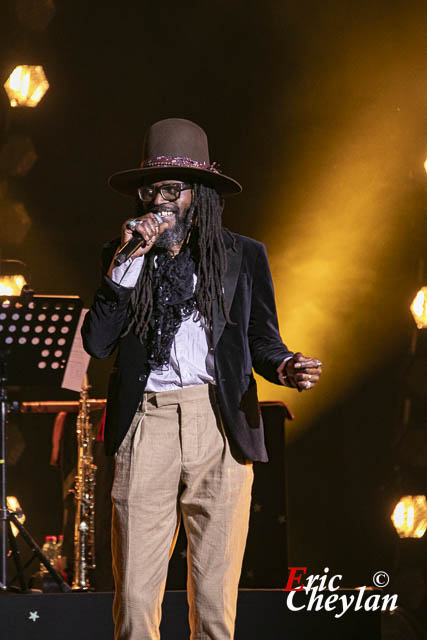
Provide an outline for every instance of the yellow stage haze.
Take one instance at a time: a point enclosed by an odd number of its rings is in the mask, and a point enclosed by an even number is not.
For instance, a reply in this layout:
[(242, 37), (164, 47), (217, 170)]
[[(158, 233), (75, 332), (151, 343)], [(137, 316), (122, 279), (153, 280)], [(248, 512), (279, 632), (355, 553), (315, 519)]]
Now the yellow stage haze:
[[(335, 404), (365, 375), (372, 373), (395, 346), (400, 326), (396, 319), (396, 307), (407, 309), (407, 299), (395, 300), (393, 281), (401, 272), (402, 249), (407, 252), (411, 214), (411, 174), (422, 170), (423, 154), (417, 161), (413, 151), (424, 135), (426, 92), (422, 57), (414, 61), (417, 47), (391, 55), (394, 45), (377, 31), (370, 34), (366, 30), (364, 51), (349, 39), (347, 53), (328, 67), (325, 53), (323, 74), (318, 81), (323, 96), (331, 100), (312, 106), (312, 89), (301, 80), (300, 94), (291, 98), (303, 110), (298, 114), (285, 104), (288, 117), (301, 118), (307, 122), (307, 132), (298, 139), (283, 140), (284, 147), (290, 144), (293, 154), (283, 153), (283, 182), (274, 184), (265, 207), (275, 215), (270, 222), (271, 234), (262, 237), (268, 248), (276, 294), (281, 334), (290, 349), (321, 359), (324, 364), (323, 376), (315, 389), (299, 393), (257, 379), (262, 400), (284, 400), (298, 418), (288, 427), (291, 437), (312, 424), (321, 413)], [(412, 17), (410, 37), (422, 44), (421, 31)], [(331, 113), (342, 93), (342, 110), (336, 123)], [(377, 73), (379, 63), (385, 59), (381, 79)], [(403, 69), (411, 69), (411, 74), (402, 75)], [(312, 78), (316, 69), (310, 68)]]

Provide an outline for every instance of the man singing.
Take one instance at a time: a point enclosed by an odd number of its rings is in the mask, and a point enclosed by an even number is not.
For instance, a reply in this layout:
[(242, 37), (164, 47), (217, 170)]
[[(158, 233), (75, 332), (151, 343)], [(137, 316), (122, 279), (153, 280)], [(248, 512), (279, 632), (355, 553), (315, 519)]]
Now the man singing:
[[(264, 246), (255, 240), (229, 232), (222, 226), (223, 198), (241, 192), (241, 186), (210, 163), (206, 133), (189, 120), (171, 118), (153, 124), (146, 133), (141, 167), (112, 175), (110, 187), (136, 199), (136, 216), (122, 225), (121, 239), (103, 247), (104, 278), (81, 330), (86, 350), (94, 357), (105, 358), (119, 347), (109, 385), (105, 436), (106, 454), (116, 454), (113, 500), (112, 549), (116, 589), (113, 610), (116, 640), (158, 639), (162, 604), (169, 560), (182, 516), (188, 540), (188, 596), (191, 639), (229, 640), (233, 638), (238, 586), (248, 528), (254, 461), (268, 462), (253, 370), (271, 382), (304, 390), (314, 387), (321, 373), (321, 361), (290, 352), (280, 338), (271, 276)], [(115, 257), (136, 232), (146, 241), (133, 255), (115, 267)]]

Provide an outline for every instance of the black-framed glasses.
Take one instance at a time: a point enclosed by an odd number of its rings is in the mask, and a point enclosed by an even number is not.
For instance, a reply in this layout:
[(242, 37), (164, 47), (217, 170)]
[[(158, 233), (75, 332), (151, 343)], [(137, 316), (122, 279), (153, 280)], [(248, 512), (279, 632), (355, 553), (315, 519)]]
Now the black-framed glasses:
[(157, 193), (160, 193), (163, 199), (170, 202), (176, 201), (180, 196), (181, 192), (192, 188), (193, 184), (181, 183), (167, 183), (160, 186), (150, 185), (146, 185), (138, 188), (138, 194), (140, 199), (144, 202), (152, 202), (156, 197)]

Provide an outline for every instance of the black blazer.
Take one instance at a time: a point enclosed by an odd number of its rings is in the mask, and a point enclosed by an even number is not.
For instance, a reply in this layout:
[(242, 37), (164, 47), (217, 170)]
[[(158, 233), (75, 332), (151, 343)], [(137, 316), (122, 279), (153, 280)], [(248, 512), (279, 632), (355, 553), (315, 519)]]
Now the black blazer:
[[(224, 292), (233, 325), (227, 325), (223, 313), (215, 299), (213, 311), (212, 343), (214, 354), (217, 399), (232, 451), (241, 460), (268, 461), (264, 440), (264, 432), (252, 369), (273, 383), (280, 384), (276, 369), (285, 357), (292, 355), (280, 338), (274, 297), (273, 285), (264, 245), (252, 239), (223, 230), (223, 235), (227, 253), (227, 269), (224, 282)], [(89, 354), (97, 358), (106, 358), (119, 346), (118, 353), (109, 381), (105, 434), (105, 450), (109, 456), (116, 452), (130, 425), (145, 388), (149, 372), (146, 348), (132, 332), (120, 338), (126, 319), (128, 305), (132, 290), (116, 284), (105, 275), (101, 285), (95, 294), (93, 303), (85, 318), (82, 329), (84, 347)], [(117, 245), (115, 241), (104, 246), (103, 255), (103, 267), (106, 274)]]

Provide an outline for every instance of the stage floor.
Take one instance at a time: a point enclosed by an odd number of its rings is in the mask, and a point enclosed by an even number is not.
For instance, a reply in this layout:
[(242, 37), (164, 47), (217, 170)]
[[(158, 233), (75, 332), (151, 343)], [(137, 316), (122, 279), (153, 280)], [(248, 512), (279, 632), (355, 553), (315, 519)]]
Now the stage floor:
[[(4, 593), (0, 595), (0, 640), (113, 640), (113, 625), (111, 615), (113, 593), (91, 593), (43, 594), (14, 594)], [(235, 640), (380, 640), (380, 611), (349, 610), (339, 618), (334, 617), (336, 612), (318, 611), (309, 612), (305, 610), (294, 612), (288, 609), (286, 602), (288, 593), (280, 590), (239, 590)], [(167, 591), (165, 595), (161, 628), (162, 640), (184, 640), (189, 638), (187, 615), (186, 591)], [(304, 594), (296, 594), (295, 604), (301, 607), (304, 603)], [(357, 595), (357, 591), (342, 590), (338, 594)]]

